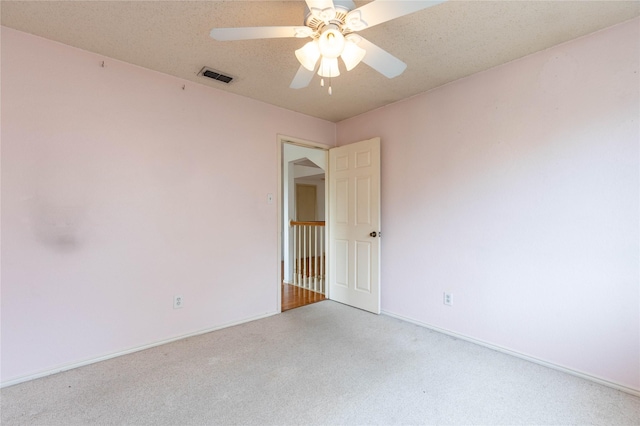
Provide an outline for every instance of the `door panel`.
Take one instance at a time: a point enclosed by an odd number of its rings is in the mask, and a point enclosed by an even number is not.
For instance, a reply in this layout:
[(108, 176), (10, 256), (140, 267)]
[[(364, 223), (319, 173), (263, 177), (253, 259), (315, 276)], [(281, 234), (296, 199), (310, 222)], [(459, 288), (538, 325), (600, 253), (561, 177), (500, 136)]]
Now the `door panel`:
[(371, 256), (371, 243), (367, 241), (356, 241), (356, 275), (355, 290), (362, 291), (369, 293), (371, 292), (371, 281), (370, 266), (372, 261)]
[(329, 274), (329, 297), (333, 300), (376, 313), (380, 313), (380, 289), (379, 276), (380, 240), (378, 236), (380, 231), (380, 138), (370, 140), (330, 149), (329, 156), (330, 181), (329, 234), (330, 259)]
[(336, 240), (334, 248), (335, 248), (335, 284), (344, 287), (348, 287), (348, 268), (349, 264), (348, 259), (348, 241), (344, 240)]
[(348, 179), (340, 179), (336, 180), (335, 187), (335, 219), (336, 223), (345, 225), (348, 224), (348, 211), (349, 207), (348, 198)]
[(362, 177), (356, 177), (355, 182), (356, 193), (355, 195), (356, 201), (355, 205), (356, 211), (355, 217), (356, 225), (371, 225), (371, 212), (372, 208), (371, 203), (371, 180), (370, 176), (366, 176)]

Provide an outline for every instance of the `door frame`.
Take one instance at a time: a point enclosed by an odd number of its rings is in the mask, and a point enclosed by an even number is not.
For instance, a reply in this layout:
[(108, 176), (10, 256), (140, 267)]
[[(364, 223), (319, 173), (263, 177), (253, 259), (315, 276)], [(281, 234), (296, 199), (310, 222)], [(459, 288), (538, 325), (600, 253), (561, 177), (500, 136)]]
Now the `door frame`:
[[(283, 158), (282, 154), (285, 143), (292, 144), (307, 148), (320, 149), (327, 151), (327, 159), (329, 149), (336, 147), (335, 145), (329, 145), (279, 134), (277, 136), (277, 170), (278, 182), (276, 202), (277, 202), (277, 268), (277, 275), (278, 279), (276, 284), (277, 312), (281, 314), (282, 310), (281, 286), (282, 286), (281, 266), (282, 258), (282, 240), (284, 235), (282, 203), (283, 197), (282, 188), (283, 190)], [(324, 247), (326, 252), (325, 261), (326, 275), (328, 276), (330, 266), (329, 257), (329, 249), (328, 245)], [(329, 198), (329, 192), (327, 188), (325, 192), (325, 216), (328, 220)], [(328, 300), (330, 298), (328, 285), (325, 285), (325, 295)], [(325, 172), (325, 182), (329, 182), (329, 166)], [(329, 236), (329, 222), (327, 219), (325, 233)]]

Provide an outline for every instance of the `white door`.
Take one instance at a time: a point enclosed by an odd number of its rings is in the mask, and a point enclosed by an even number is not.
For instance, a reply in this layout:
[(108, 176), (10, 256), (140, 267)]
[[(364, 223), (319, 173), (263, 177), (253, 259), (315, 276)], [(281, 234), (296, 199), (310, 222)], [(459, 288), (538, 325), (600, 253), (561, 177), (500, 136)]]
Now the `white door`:
[(380, 248), (380, 138), (369, 140), (330, 149), (329, 154), (330, 183), (329, 230), (330, 259), (329, 270), (329, 295), (330, 299), (378, 314), (380, 310), (379, 266)]

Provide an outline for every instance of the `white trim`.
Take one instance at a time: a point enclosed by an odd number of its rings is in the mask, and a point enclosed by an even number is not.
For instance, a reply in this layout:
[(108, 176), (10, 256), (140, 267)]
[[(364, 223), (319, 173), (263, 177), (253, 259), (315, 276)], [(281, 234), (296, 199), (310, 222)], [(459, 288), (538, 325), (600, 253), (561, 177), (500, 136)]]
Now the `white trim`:
[(277, 313), (282, 313), (282, 285), (281, 281), (283, 277), (282, 268), (283, 257), (282, 252), (283, 229), (282, 224), (282, 203), (283, 205), (282, 182), (282, 165), (283, 145), (285, 137), (278, 134), (276, 140), (277, 162), (277, 196), (276, 200), (277, 206), (277, 236), (277, 262), (276, 305), (276, 309)]
[(624, 385), (614, 382), (577, 370), (547, 361), (522, 353), (497, 345), (478, 339), (412, 319), (386, 311), (382, 311), (381, 313), (388, 316), (420, 326), (463, 340), (506, 354), (532, 362), (543, 366), (569, 374), (616, 389), (635, 396), (640, 396), (640, 390), (628, 387)]
[(335, 145), (329, 145), (315, 142), (303, 139), (288, 136), (279, 134), (277, 135), (278, 143), (278, 147), (281, 147), (281, 143), (288, 143), (297, 145), (309, 148), (318, 148), (324, 150), (328, 150), (335, 147)]
[(330, 271), (332, 270), (333, 266), (331, 262), (331, 246), (329, 238), (331, 230), (331, 220), (332, 218), (330, 213), (331, 201), (331, 192), (330, 185), (331, 173), (330, 154), (330, 150), (338, 147), (336, 142), (336, 146), (327, 149), (326, 154), (325, 186), (325, 243), (324, 247), (325, 251), (325, 269), (324, 274), (325, 278), (324, 280), (325, 298), (331, 301), (330, 278)]
[(219, 326), (206, 329), (191, 333), (186, 334), (152, 343), (113, 353), (74, 363), (62, 365), (48, 370), (14, 379), (0, 383), (0, 388), (8, 387), (13, 385), (55, 374), (110, 359), (129, 354), (148, 349), (191, 337), (204, 334), (226, 328), (257, 320), (278, 314), (278, 312), (273, 312), (242, 320), (224, 324)]

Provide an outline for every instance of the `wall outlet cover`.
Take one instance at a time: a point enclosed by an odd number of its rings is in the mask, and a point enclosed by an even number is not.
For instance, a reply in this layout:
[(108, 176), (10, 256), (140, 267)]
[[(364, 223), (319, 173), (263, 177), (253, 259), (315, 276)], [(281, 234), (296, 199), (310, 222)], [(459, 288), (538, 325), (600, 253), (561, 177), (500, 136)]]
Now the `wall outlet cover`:
[(448, 306), (453, 306), (453, 294), (451, 293), (447, 293), (445, 292), (443, 296), (443, 303)]
[(183, 307), (184, 301), (182, 296), (180, 295), (174, 295), (174, 306), (173, 304), (174, 309), (178, 309)]

